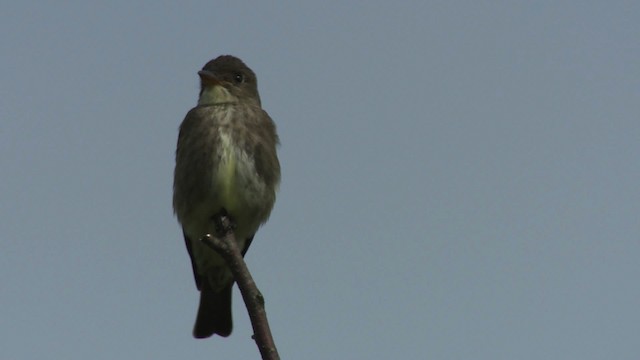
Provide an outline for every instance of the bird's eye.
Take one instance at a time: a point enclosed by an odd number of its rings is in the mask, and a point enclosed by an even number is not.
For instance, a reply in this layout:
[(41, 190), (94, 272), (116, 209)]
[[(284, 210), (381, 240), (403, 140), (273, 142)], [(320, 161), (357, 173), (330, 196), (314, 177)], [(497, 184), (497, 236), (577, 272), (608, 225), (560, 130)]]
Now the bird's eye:
[(234, 81), (237, 83), (242, 83), (244, 81), (244, 77), (243, 74), (239, 73), (235, 73), (234, 76)]

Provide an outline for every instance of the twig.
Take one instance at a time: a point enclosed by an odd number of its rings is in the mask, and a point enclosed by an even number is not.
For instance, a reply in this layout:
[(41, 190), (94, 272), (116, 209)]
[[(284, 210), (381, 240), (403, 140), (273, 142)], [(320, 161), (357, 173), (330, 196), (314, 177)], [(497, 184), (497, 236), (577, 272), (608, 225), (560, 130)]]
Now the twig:
[(201, 239), (202, 242), (216, 251), (225, 259), (238, 285), (247, 309), (252, 325), (254, 333), (252, 337), (256, 342), (263, 360), (279, 360), (280, 358), (273, 340), (267, 318), (264, 306), (264, 299), (257, 287), (247, 267), (240, 250), (236, 242), (232, 224), (227, 216), (220, 216), (218, 226), (219, 232), (215, 237), (208, 234)]

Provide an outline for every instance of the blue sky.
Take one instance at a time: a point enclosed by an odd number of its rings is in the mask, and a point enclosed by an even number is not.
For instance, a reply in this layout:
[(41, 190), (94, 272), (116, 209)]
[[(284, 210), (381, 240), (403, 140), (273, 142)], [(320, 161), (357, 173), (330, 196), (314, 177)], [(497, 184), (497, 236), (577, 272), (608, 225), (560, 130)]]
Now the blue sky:
[(234, 333), (227, 339), (194, 340), (191, 335), (198, 299), (180, 229), (171, 211), (173, 158), (179, 123), (197, 100), (199, 69), (210, 59), (224, 53), (239, 56), (257, 73), (263, 105), (278, 125), (283, 180), (272, 218), (258, 233), (246, 260), (265, 298), (272, 331), (283, 359), (635, 359), (639, 358), (640, 240), (640, 61), (638, 2), (553, 1), (315, 2), (182, 2), (174, 4), (115, 1), (108, 4), (15, 2), (4, 6), (0, 19), (2, 38), (0, 105), (0, 227), (2, 231), (0, 258), (0, 358), (7, 359), (165, 359), (258, 358), (248, 318), (237, 289), (234, 295)]

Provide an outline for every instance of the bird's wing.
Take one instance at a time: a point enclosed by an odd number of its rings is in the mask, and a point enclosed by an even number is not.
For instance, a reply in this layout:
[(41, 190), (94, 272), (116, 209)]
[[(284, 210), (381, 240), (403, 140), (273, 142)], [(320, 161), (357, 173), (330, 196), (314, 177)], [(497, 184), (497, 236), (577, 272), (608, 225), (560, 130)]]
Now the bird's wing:
[(196, 285), (197, 289), (201, 291), (202, 283), (201, 276), (199, 275), (196, 267), (196, 263), (193, 254), (192, 245), (190, 240), (187, 236), (186, 233), (183, 232), (185, 242), (188, 253), (191, 261), (194, 278)]

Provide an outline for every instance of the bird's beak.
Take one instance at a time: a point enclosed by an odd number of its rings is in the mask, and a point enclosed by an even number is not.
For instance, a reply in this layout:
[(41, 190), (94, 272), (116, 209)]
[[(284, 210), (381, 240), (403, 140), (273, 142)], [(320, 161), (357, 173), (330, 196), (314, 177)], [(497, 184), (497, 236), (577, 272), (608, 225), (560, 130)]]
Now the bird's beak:
[(208, 71), (204, 70), (197, 72), (200, 77), (203, 84), (212, 86), (216, 85), (220, 85), (220, 80), (218, 80), (214, 74)]

